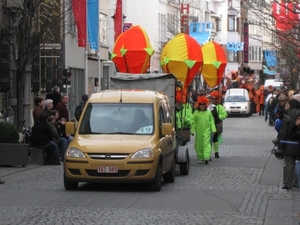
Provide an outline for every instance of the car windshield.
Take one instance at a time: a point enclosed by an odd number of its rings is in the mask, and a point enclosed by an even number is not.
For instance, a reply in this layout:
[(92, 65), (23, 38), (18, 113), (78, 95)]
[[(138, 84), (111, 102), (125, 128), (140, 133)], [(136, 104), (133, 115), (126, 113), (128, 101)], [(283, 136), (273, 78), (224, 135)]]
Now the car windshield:
[(246, 100), (245, 96), (228, 96), (226, 100), (224, 101), (227, 102), (246, 102)]
[(153, 116), (153, 104), (131, 104), (117, 103), (113, 104), (109, 103), (89, 103), (86, 110), (79, 128), (79, 134), (114, 134), (137, 135), (148, 135), (153, 134), (154, 129)]

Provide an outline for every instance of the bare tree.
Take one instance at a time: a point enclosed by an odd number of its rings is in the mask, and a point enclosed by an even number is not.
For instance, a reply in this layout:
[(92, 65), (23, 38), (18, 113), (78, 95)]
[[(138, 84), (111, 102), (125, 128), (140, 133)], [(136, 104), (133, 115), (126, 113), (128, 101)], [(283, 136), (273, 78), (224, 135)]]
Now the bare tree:
[[(6, 73), (6, 76), (11, 82), (15, 80), (17, 84), (13, 84), (10, 87), (11, 94), (16, 96), (17, 104), (17, 113), (16, 122), (24, 118), (24, 108), (30, 106), (31, 90), (31, 72), (37, 73), (39, 78), (40, 69), (39, 71), (40, 57), (42, 51), (58, 52), (62, 52), (60, 45), (62, 44), (63, 36), (63, 26), (64, 16), (70, 9), (71, 5), (63, 4), (64, 1), (58, 0), (11, 0), (3, 2), (1, 12), (2, 12), (1, 35), (1, 46), (7, 46), (9, 54), (9, 65), (3, 73)], [(4, 48), (1, 48), (1, 52), (3, 52)], [(1, 61), (6, 60), (2, 57)], [(32, 67), (36, 66), (35, 71)]]
[[(277, 58), (279, 62), (284, 62), (284, 65), (278, 66), (274, 69), (280, 72), (280, 77), (285, 81), (289, 81), (291, 88), (296, 88), (299, 82), (298, 78), (300, 69), (299, 58), (300, 60), (300, 35), (299, 31), (300, 13), (300, 1), (288, 1), (290, 0), (280, 1), (276, 0), (271, 3), (270, 2), (259, 0), (248, 1), (248, 7), (251, 16), (247, 18), (251, 26), (252, 25), (259, 26), (262, 30), (263, 34), (272, 37), (267, 41), (263, 40), (265, 47), (277, 51)], [(251, 38), (259, 40), (258, 36), (253, 36), (252, 34)]]

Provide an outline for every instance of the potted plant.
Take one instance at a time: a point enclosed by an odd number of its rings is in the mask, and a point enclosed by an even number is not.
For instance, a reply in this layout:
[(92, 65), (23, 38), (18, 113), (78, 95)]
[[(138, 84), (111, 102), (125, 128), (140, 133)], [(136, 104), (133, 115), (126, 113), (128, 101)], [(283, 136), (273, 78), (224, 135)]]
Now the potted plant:
[(15, 126), (9, 123), (1, 122), (0, 123), (0, 166), (5, 166), (22, 165), (24, 168), (28, 163), (28, 154), (29, 144), (25, 143), (19, 143), (19, 133)]

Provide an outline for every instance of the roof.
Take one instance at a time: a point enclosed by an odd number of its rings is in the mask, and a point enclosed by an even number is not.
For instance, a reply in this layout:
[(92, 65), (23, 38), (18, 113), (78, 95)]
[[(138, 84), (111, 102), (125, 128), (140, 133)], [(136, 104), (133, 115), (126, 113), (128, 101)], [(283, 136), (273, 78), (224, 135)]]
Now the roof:
[(110, 90), (102, 91), (95, 93), (91, 95), (88, 101), (90, 103), (110, 102), (119, 103), (117, 102), (130, 103), (134, 103), (132, 102), (139, 103), (152, 103), (156, 100), (164, 98), (164, 94), (165, 93), (148, 90), (144, 90), (134, 89), (130, 90), (124, 89), (126, 90)]

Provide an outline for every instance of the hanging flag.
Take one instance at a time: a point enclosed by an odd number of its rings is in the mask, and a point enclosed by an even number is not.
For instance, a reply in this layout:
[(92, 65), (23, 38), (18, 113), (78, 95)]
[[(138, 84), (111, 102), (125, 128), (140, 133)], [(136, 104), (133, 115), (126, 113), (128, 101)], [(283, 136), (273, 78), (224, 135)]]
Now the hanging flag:
[(98, 50), (98, 43), (99, 25), (99, 7), (98, 0), (87, 0), (88, 16), (88, 38), (91, 50)]
[(77, 29), (78, 41), (78, 46), (81, 47), (86, 47), (86, 0), (72, 0), (72, 4), (74, 17)]

